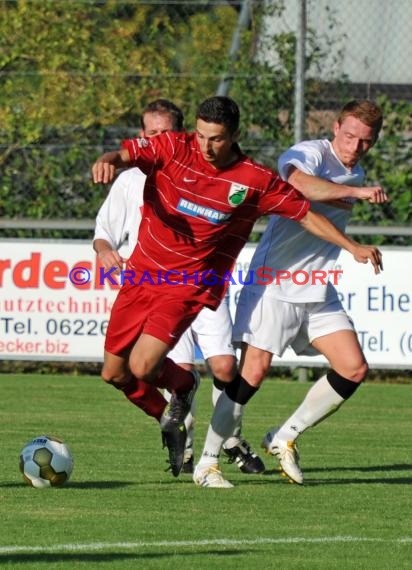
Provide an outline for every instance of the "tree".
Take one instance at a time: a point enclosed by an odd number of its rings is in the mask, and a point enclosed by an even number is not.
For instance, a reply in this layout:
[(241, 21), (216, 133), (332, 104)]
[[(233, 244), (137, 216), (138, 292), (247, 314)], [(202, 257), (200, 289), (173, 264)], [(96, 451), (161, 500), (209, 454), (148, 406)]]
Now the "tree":
[[(44, 218), (92, 218), (103, 197), (90, 181), (90, 164), (103, 150), (119, 146), (120, 139), (134, 134), (139, 122), (140, 109), (150, 100), (159, 97), (170, 98), (185, 110), (187, 128), (193, 128), (196, 107), (201, 100), (216, 93), (221, 78), (229, 72), (231, 76), (231, 95), (240, 105), (242, 116), (242, 146), (247, 153), (275, 168), (278, 154), (293, 142), (293, 109), (295, 38), (293, 33), (274, 35), (265, 25), (266, 10), (282, 12), (284, 2), (253, 2), (253, 15), (250, 26), (243, 30), (239, 50), (235, 58), (228, 57), (233, 31), (237, 25), (239, 3), (220, 0), (173, 4), (146, 1), (24, 0), (0, 0), (0, 34), (2, 46), (0, 53), (0, 216)], [(385, 103), (385, 115), (390, 126), (383, 137), (384, 151), (369, 157), (368, 171), (371, 177), (390, 187), (393, 197), (390, 205), (379, 213), (362, 205), (357, 210), (357, 216), (364, 222), (385, 223), (384, 218), (397, 223), (405, 223), (410, 215), (410, 166), (410, 146), (401, 143), (410, 125), (410, 107)], [(315, 31), (308, 30), (307, 66), (320, 65), (325, 54), (319, 49)], [(306, 99), (310, 107), (319, 96), (321, 84), (313, 79), (307, 84)]]

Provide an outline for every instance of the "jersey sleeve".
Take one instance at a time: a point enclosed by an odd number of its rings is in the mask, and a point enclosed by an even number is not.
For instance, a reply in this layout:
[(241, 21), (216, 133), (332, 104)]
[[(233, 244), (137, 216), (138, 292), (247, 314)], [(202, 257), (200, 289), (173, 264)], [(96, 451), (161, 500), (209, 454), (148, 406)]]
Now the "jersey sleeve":
[(166, 132), (150, 138), (135, 138), (122, 141), (122, 148), (127, 149), (132, 163), (142, 169), (144, 173), (148, 174), (154, 170), (162, 168), (170, 159), (173, 155), (174, 151), (174, 137), (175, 133), (170, 132)]
[(320, 171), (322, 163), (322, 155), (320, 151), (312, 141), (306, 141), (293, 146), (280, 155), (278, 162), (278, 170), (280, 175), (283, 180), (287, 180), (291, 166), (293, 166), (305, 173), (311, 175), (317, 175)]
[(98, 239), (102, 239), (108, 242), (114, 250), (118, 250), (120, 246), (124, 243), (127, 238), (127, 228), (125, 223), (127, 214), (127, 204), (125, 199), (127, 186), (124, 175), (121, 173), (112, 186), (107, 196), (99, 210), (96, 218), (94, 240)]

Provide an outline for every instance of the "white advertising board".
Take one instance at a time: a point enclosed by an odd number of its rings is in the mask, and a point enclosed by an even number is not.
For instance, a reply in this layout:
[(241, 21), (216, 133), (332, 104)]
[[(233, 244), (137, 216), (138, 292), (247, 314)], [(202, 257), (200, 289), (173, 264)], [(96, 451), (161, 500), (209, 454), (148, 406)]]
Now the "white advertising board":
[[(104, 338), (111, 308), (119, 287), (110, 276), (102, 280), (99, 265), (89, 242), (73, 241), (58, 241), (2, 240), (0, 244), (1, 249), (0, 268), (0, 359), (102, 361)], [(338, 260), (337, 269), (341, 269), (338, 287), (345, 308), (354, 320), (360, 341), (370, 365), (377, 368), (412, 368), (412, 248), (381, 248), (384, 256), (384, 272), (376, 277), (371, 266), (357, 263), (344, 251)], [(327, 363), (322, 357), (298, 357), (289, 349), (282, 359), (274, 359), (274, 364), (286, 366), (315, 366)], [(255, 247), (249, 243), (240, 254), (234, 275), (242, 271), (244, 278)], [(230, 287), (230, 307), (233, 315), (240, 284)]]
[(98, 279), (98, 268), (97, 259), (89, 242), (37, 242), (16, 240), (1, 242), (0, 277), (0, 359), (25, 359), (94, 361), (102, 359), (105, 333), (112, 305), (119, 288), (106, 280), (101, 284)]

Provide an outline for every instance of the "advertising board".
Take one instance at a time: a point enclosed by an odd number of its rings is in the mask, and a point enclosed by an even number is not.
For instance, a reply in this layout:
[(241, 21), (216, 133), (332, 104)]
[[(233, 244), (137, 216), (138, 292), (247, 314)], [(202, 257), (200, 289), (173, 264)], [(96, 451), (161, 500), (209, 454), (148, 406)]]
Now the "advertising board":
[[(102, 361), (104, 338), (111, 308), (120, 286), (113, 277), (101, 268), (89, 242), (75, 241), (37, 241), (17, 240), (1, 240), (2, 255), (0, 261), (0, 359)], [(412, 248), (382, 248), (384, 272), (376, 276), (370, 264), (363, 265), (355, 262), (350, 254), (342, 252), (335, 269), (339, 270), (337, 288), (345, 308), (354, 321), (359, 339), (370, 365), (379, 368), (412, 368)], [(233, 272), (235, 283), (230, 284), (230, 307), (233, 317), (241, 285), (237, 276), (246, 274), (255, 246), (249, 243), (241, 252)], [(321, 357), (299, 357), (289, 348), (281, 359), (274, 358), (274, 365), (293, 366), (320, 366), (327, 362)]]

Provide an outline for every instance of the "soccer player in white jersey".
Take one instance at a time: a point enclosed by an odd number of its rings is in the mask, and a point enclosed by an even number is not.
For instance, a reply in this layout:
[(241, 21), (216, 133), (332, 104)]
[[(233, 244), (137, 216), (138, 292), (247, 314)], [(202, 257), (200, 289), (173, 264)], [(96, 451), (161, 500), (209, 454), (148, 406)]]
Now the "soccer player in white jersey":
[[(118, 176), (97, 215), (93, 246), (104, 268), (108, 270), (114, 267), (120, 271), (136, 245), (143, 204), (143, 193), (146, 177), (140, 169), (136, 167), (123, 172)], [(205, 307), (169, 354), (172, 360), (187, 370), (195, 370), (195, 344), (199, 347), (213, 376), (213, 388), (212, 397), (213, 403), (217, 400), (226, 382), (232, 380), (236, 373), (236, 365), (235, 352), (231, 343), (232, 325), (227, 299), (225, 299), (215, 312)], [(140, 117), (141, 127), (140, 136), (150, 138), (163, 132), (183, 130), (183, 113), (176, 105), (165, 99), (157, 99), (147, 105)], [(159, 421), (171, 395), (166, 390), (165, 397), (153, 386), (140, 380), (130, 389), (123, 390), (129, 401)], [(247, 441), (241, 437), (241, 430), (238, 426), (225, 443), (224, 449), (230, 461), (236, 463), (243, 473), (262, 473), (265, 468), (263, 462), (253, 451)], [(185, 418), (187, 436), (182, 471), (191, 473), (193, 469), (194, 403), (191, 411)]]
[[(311, 278), (317, 270), (327, 272), (333, 270), (340, 248), (310, 234), (293, 222), (274, 215), (270, 221), (252, 259), (250, 273), (255, 275), (254, 282), (242, 289), (237, 307), (233, 340), (243, 346), (239, 373), (252, 386), (259, 387), (268, 371), (273, 355), (281, 356), (289, 345), (299, 354), (324, 354), (331, 366), (331, 370), (317, 381), (298, 408), (279, 429), (273, 429), (267, 433), (262, 444), (268, 453), (277, 457), (284, 472), (293, 481), (302, 485), (303, 477), (298, 461), (299, 457), (295, 443), (298, 436), (308, 428), (317, 424), (334, 412), (353, 394), (367, 374), (368, 367), (351, 320), (343, 309), (333, 285), (325, 279), (317, 279), (314, 285)], [(382, 111), (371, 101), (351, 101), (341, 111), (335, 123), (333, 140), (315, 140), (298, 143), (281, 155), (278, 166), (281, 177), (291, 183), (305, 195), (305, 185), (313, 176), (350, 186), (362, 186), (365, 173), (358, 162), (376, 142), (382, 123)], [(343, 231), (350, 216), (353, 199), (328, 203), (312, 202), (312, 209), (321, 213)], [(295, 284), (291, 277), (297, 270), (309, 277), (306, 284)], [(226, 405), (225, 416), (231, 413), (233, 418), (242, 411)], [(201, 479), (202, 459), (194, 472), (195, 483)], [(383, 190), (374, 201), (380, 203), (387, 199)], [(213, 451), (206, 441), (205, 452), (210, 455)], [(218, 444), (214, 430), (208, 436)], [(224, 424), (230, 429), (227, 417)], [(220, 413), (217, 405), (215, 414)]]

